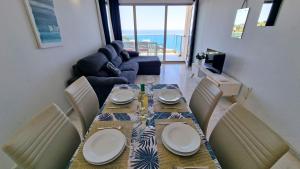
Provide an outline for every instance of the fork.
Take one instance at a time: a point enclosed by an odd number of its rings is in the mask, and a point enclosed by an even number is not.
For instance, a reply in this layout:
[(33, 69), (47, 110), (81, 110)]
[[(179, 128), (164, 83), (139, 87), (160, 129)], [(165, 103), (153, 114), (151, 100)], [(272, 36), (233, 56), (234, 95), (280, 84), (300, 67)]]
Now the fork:
[(121, 130), (122, 128), (122, 126), (118, 126), (116, 127), (101, 127), (97, 128), (98, 130), (109, 129), (116, 129)]
[(168, 125), (173, 123), (177, 123), (188, 124), (185, 122), (159, 122), (155, 124), (160, 125)]
[(128, 106), (124, 106), (116, 107), (110, 106), (112, 107), (105, 107), (108, 109), (116, 109), (129, 108)]
[(204, 166), (192, 167), (194, 166), (186, 167), (174, 166), (173, 169), (210, 169), (206, 166)]
[(174, 107), (164, 106), (161, 108), (166, 109), (183, 109), (183, 107)]

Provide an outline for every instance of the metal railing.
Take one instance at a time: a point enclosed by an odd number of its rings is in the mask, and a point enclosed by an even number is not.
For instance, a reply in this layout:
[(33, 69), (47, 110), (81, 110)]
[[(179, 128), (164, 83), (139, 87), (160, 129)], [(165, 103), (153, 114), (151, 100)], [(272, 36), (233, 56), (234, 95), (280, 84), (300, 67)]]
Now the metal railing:
[[(129, 37), (123, 36), (123, 40), (124, 46), (125, 49), (135, 51), (139, 51), (141, 55), (153, 56), (162, 55), (163, 55), (164, 50), (163, 45), (164, 44), (153, 41), (138, 41), (137, 44), (138, 50), (135, 49), (135, 41), (132, 39), (127, 38)], [(169, 41), (169, 43), (168, 44), (168, 39), (167, 40), (166, 54), (172, 54), (176, 55), (181, 56), (182, 52), (182, 46), (183, 48), (182, 42), (183, 44), (183, 38), (185, 38), (185, 36), (179, 35), (168, 35), (168, 38), (176, 39), (176, 41)], [(147, 35), (147, 37), (156, 36), (161, 36), (159, 35)], [(137, 35), (138, 37), (139, 40), (139, 35)]]

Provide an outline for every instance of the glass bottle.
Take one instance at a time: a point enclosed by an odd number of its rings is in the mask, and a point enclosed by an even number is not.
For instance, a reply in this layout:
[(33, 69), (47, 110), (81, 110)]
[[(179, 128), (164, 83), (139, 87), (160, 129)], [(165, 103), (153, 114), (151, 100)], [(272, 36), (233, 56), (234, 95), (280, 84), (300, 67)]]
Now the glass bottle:
[(139, 101), (141, 105), (141, 110), (140, 108), (141, 114), (142, 119), (146, 119), (147, 118), (148, 106), (148, 96), (145, 92), (145, 84), (141, 84), (140, 88)]

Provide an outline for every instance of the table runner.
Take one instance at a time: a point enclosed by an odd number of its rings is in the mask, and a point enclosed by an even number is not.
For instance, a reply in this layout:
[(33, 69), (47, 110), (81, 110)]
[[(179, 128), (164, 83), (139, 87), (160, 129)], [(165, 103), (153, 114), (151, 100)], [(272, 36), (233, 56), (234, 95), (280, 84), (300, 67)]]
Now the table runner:
[(156, 132), (155, 130), (157, 142), (157, 146), (159, 157), (159, 167), (162, 168), (172, 168), (175, 166), (192, 166), (197, 167), (202, 166), (206, 166), (210, 169), (216, 169), (215, 165), (207, 149), (204, 144), (201, 144), (200, 149), (197, 153), (191, 156), (185, 157), (179, 156), (172, 153), (164, 147), (164, 146), (161, 139), (161, 135), (163, 130), (167, 125), (160, 125), (157, 123), (164, 122), (185, 122), (189, 125), (195, 129), (196, 129), (192, 119), (188, 118), (184, 119), (180, 119), (156, 120)]
[[(190, 111), (184, 112), (177, 112), (173, 108), (170, 112), (158, 111), (154, 111), (154, 102), (153, 91), (168, 87), (175, 88), (180, 88), (176, 85), (157, 84), (159, 85), (146, 85), (146, 92), (148, 95), (148, 110), (149, 116), (145, 122), (141, 122), (139, 119), (139, 112), (133, 113), (120, 112), (112, 113), (102, 113), (97, 116), (94, 123), (101, 121), (101, 123), (105, 121), (134, 121), (132, 132), (129, 156), (127, 163), (123, 163), (123, 167), (127, 164), (126, 168), (131, 169), (165, 169), (164, 166), (160, 167), (160, 162), (158, 149), (157, 142), (155, 135), (156, 128), (155, 121), (161, 119), (191, 119), (202, 140), (202, 146), (206, 146), (205, 147), (207, 151), (203, 151), (211, 162), (208, 162), (211, 168), (222, 169), (218, 161), (199, 125), (194, 115)], [(139, 90), (139, 86), (134, 84), (127, 85), (130, 89)], [(105, 168), (109, 169), (110, 167), (99, 166), (99, 168)], [(119, 86), (115, 86), (115, 88), (119, 88)], [(112, 164), (116, 162), (115, 160)], [(185, 101), (185, 98), (182, 99)], [(162, 160), (162, 164), (164, 163)]]
[[(77, 150), (76, 154), (73, 159), (70, 168), (73, 169), (95, 169), (99, 168), (116, 169), (127, 169), (127, 165), (129, 157), (130, 150), (127, 146), (121, 156), (119, 157), (114, 161), (110, 163), (100, 166), (92, 165), (85, 161), (84, 157), (83, 156), (82, 150), (84, 143), (85, 142), (81, 143), (78, 150)], [(103, 122), (98, 121), (94, 121), (87, 135), (86, 134), (86, 141), (91, 135), (100, 130), (97, 129), (100, 127), (113, 127), (122, 126), (122, 129), (119, 130), (126, 136), (127, 144), (128, 145), (130, 144), (131, 140), (132, 133), (131, 133), (133, 126), (133, 122), (123, 121), (101, 121)]]

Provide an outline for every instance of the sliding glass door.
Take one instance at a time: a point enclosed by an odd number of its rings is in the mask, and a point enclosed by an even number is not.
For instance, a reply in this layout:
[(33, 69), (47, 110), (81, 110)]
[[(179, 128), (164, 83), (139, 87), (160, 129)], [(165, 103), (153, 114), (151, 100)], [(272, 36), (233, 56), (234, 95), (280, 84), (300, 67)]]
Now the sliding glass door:
[(165, 12), (165, 7), (163, 6), (136, 6), (136, 18), (137, 32), (138, 50), (141, 56), (158, 56), (162, 59), (163, 59), (164, 45), (164, 34)]
[(149, 6), (133, 5), (131, 6), (120, 6), (120, 11), (122, 31), (124, 44), (126, 49), (130, 50), (134, 50), (139, 52), (141, 56), (158, 56), (163, 61), (185, 61), (187, 54), (187, 48), (190, 34), (191, 18), (191, 6), (187, 5), (158, 5), (154, 6), (154, 5)]
[(135, 44), (135, 38), (134, 17), (134, 13), (133, 6), (120, 6), (120, 15), (122, 31), (122, 37), (124, 44), (124, 48), (127, 50), (132, 51), (136, 51)]

